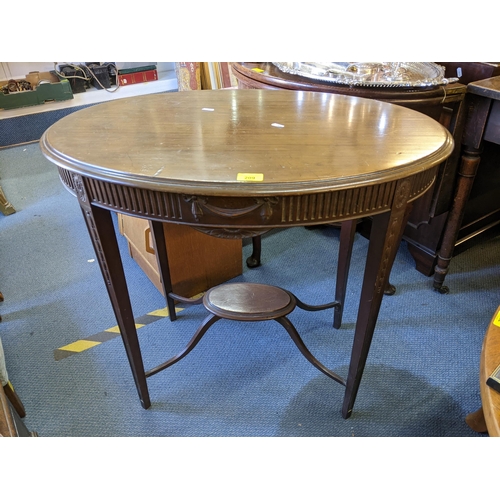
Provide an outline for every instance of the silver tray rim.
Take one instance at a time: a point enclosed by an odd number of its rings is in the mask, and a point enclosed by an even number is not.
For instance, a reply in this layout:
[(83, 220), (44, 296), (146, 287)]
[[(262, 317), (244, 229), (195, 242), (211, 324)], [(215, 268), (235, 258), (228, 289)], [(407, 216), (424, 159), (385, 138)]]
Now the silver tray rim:
[[(381, 81), (357, 80), (354, 74), (350, 73), (345, 70), (349, 65), (356, 64), (384, 64), (382, 63), (356, 63), (352, 62), (322, 63), (279, 62), (278, 62), (272, 62), (279, 70), (286, 73), (324, 82), (350, 86), (393, 88), (416, 88), (442, 86), (458, 81), (458, 78), (445, 78), (444, 73), (445, 67), (431, 62), (407, 63), (401, 62), (400, 65), (419, 65), (429, 70), (429, 75), (417, 80), (407, 81), (403, 80), (387, 81)], [(338, 72), (327, 76), (319, 74), (314, 74), (303, 70), (300, 65), (329, 65)], [(430, 74), (433, 70), (434, 74)]]

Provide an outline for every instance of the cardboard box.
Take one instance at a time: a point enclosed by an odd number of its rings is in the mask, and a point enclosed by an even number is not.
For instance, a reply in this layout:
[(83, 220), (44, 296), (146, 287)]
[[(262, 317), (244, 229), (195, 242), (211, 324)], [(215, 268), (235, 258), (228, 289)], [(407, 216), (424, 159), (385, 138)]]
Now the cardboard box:
[[(242, 274), (242, 241), (238, 239), (226, 239), (218, 238), (202, 233), (187, 225), (163, 223), (169, 262), (173, 292), (184, 297), (191, 297)], [(118, 214), (119, 231), (128, 241), (129, 253), (161, 293), (163, 291), (153, 246), (150, 229), (149, 222), (144, 219)]]
[[(12, 109), (29, 106), (43, 104), (47, 102), (68, 100), (73, 98), (73, 94), (70, 83), (67, 79), (61, 79), (55, 72), (30, 72), (24, 80), (28, 81), (34, 90), (29, 90), (14, 92), (7, 94), (0, 92), (0, 109)], [(0, 81), (0, 88), (8, 85), (9, 81)]]

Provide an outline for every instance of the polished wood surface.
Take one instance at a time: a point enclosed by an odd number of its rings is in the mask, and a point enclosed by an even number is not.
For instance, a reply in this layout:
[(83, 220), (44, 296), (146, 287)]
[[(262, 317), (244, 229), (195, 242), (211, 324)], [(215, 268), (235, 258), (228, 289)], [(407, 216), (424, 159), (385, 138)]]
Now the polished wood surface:
[(480, 368), (480, 385), (482, 408), (487, 429), (490, 436), (500, 437), (500, 393), (487, 385), (486, 380), (500, 364), (500, 306), (499, 306), (490, 323), (484, 339), (481, 355)]
[(233, 314), (235, 318), (242, 320), (249, 318), (250, 321), (254, 321), (262, 316), (267, 320), (284, 314), (288, 314), (293, 308), (287, 309), (291, 303), (291, 298), (288, 292), (279, 288), (269, 285), (254, 283), (233, 283), (222, 285), (215, 288), (205, 295), (203, 302), (206, 308), (212, 313), (233, 319)]
[[(194, 91), (188, 93), (158, 94), (118, 100), (83, 110), (65, 117), (49, 129), (42, 139), (42, 147), (60, 166), (96, 179), (109, 180), (140, 187), (195, 194), (236, 196), (304, 193), (317, 193), (349, 187), (359, 183), (369, 185), (413, 175), (442, 161), (450, 152), (453, 146), (451, 136), (442, 126), (416, 112), (375, 101), (338, 95), (261, 91), (227, 90), (223, 92)], [(263, 181), (245, 182), (236, 180), (239, 173), (263, 174)]]
[(396, 87), (372, 87), (344, 85), (325, 82), (283, 72), (272, 63), (264, 62), (253, 63), (249, 62), (234, 62), (232, 66), (233, 72), (241, 88), (257, 89), (268, 88), (275, 88), (299, 91), (311, 91), (327, 93), (331, 93), (368, 98), (385, 101), (419, 110), (438, 119), (441, 113), (440, 109), (443, 102), (447, 100), (452, 101), (455, 94), (462, 93), (463, 84), (451, 84), (445, 88), (444, 86), (435, 86), (418, 88)]
[(486, 384), (489, 377), (500, 364), (500, 305), (497, 309), (490, 322), (484, 338), (481, 354), (479, 375), (481, 399), (482, 405), (478, 410), (467, 415), (465, 419), (466, 423), (474, 430), (481, 433), (487, 432), (491, 437), (500, 437), (500, 393)]
[[(434, 274), (438, 257), (442, 257), (441, 266), (444, 277), (453, 252), (455, 241), (452, 242), (451, 248), (441, 249), (443, 233), (455, 235), (458, 230), (448, 220), (457, 220), (455, 214), (448, 218), (454, 195), (460, 157), (460, 141), (462, 136), (466, 115), (464, 102), (467, 86), (457, 82), (441, 86), (432, 86), (419, 88), (351, 86), (320, 81), (280, 71), (273, 63), (265, 62), (254, 63), (248, 62), (231, 64), (240, 89), (286, 89), (298, 91), (312, 91), (354, 96), (384, 101), (414, 109), (431, 117), (443, 124), (451, 133), (455, 141), (455, 148), (451, 155), (440, 165), (433, 188), (415, 202), (403, 236), (414, 259), (417, 270), (427, 276)], [(358, 226), (358, 230), (363, 236), (369, 237), (371, 218), (365, 218)], [(454, 211), (463, 214), (466, 199), (463, 199), (463, 205), (458, 204), (454, 205)], [(468, 66), (462, 65), (463, 72), (471, 76)], [(250, 266), (254, 266), (258, 263), (250, 261)], [(440, 291), (446, 291), (441, 285)]]
[[(189, 224), (208, 234), (229, 238), (239, 238), (259, 234), (271, 228), (310, 225), (358, 219), (370, 215), (373, 220), (342, 409), (344, 419), (351, 415), (367, 358), (388, 277), (414, 200), (423, 195), (433, 184), (439, 164), (451, 154), (454, 144), (450, 133), (436, 121), (413, 110), (378, 101), (342, 95), (268, 90), (227, 90), (160, 94), (113, 101), (79, 111), (62, 119), (46, 131), (40, 141), (43, 154), (58, 166), (61, 181), (78, 200), (97, 256), (114, 311), (142, 405), (147, 409), (151, 403), (146, 379), (184, 357), (216, 319), (208, 318), (182, 353), (157, 367), (145, 370), (110, 210), (151, 220), (152, 238), (171, 320), (176, 320), (171, 276), (162, 222)], [(305, 356), (309, 356), (291, 326), (283, 324)], [(298, 306), (311, 310), (338, 306), (332, 303), (317, 308), (297, 301)], [(325, 368), (324, 373), (335, 379), (336, 375)], [(345, 277), (340, 277), (340, 288), (345, 287)]]
[(487, 79), (471, 82), (468, 86), (468, 92), (485, 97), (496, 100), (500, 100), (500, 76), (495, 76)]

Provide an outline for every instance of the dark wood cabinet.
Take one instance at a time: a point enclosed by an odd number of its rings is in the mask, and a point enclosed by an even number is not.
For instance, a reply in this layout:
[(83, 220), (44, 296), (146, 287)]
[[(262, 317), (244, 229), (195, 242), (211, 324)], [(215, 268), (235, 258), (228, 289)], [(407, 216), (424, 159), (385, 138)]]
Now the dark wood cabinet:
[[(446, 264), (441, 254), (451, 251), (452, 246), (456, 247), (482, 233), (500, 224), (500, 75), (485, 79), (468, 83), (466, 96), (467, 112), (466, 123), (461, 143), (462, 150), (460, 167), (456, 182), (455, 195), (450, 213), (449, 220), (455, 217), (458, 221), (453, 221), (457, 226), (454, 236), (449, 229), (445, 231), (436, 267), (434, 281), (438, 282), (443, 280), (446, 273)], [(454, 206), (464, 204), (463, 210), (459, 213)]]
[[(233, 72), (240, 88), (284, 88), (292, 90), (337, 93), (381, 100), (414, 109), (434, 118), (448, 128), (455, 140), (455, 148), (451, 156), (440, 167), (434, 188), (430, 190), (415, 203), (403, 236), (414, 259), (416, 268), (424, 275), (431, 276), (436, 272), (436, 266), (440, 260), (440, 272), (444, 277), (456, 246), (474, 237), (500, 221), (498, 206), (500, 199), (499, 183), (496, 179), (500, 157), (500, 147), (485, 145), (480, 167), (477, 172), (471, 191), (469, 186), (458, 191), (460, 177), (464, 177), (462, 139), (471, 105), (467, 90), (467, 84), (476, 80), (500, 74), (500, 63), (437, 63), (445, 66), (445, 76), (451, 78), (461, 74), (459, 81), (442, 86), (416, 88), (379, 88), (330, 84), (282, 72), (273, 63), (233, 63)], [(371, 220), (366, 218), (358, 227), (358, 231), (365, 236), (369, 235)], [(435, 280), (434, 287), (444, 293), (447, 289)]]
[(465, 85), (477, 81), (500, 75), (500, 63), (496, 62), (436, 62), (445, 68), (445, 78), (459, 78), (459, 82)]

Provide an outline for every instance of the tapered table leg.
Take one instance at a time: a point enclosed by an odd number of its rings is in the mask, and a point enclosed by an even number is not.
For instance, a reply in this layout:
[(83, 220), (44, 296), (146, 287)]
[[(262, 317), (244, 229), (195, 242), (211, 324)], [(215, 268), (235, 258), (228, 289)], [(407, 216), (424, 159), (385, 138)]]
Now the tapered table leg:
[(150, 224), (158, 267), (160, 273), (162, 285), (169, 313), (169, 317), (171, 321), (176, 320), (175, 302), (171, 295), (173, 292), (167, 251), (164, 231), (162, 222), (154, 221), (150, 221)]
[(110, 210), (91, 205), (88, 200), (88, 196), (80, 177), (80, 182), (75, 179), (78, 184), (80, 204), (102, 273), (125, 348), (141, 403), (144, 409), (151, 405), (140, 347), (125, 276)]
[(363, 281), (350, 362), (342, 410), (342, 416), (347, 419), (351, 416), (370, 347), (383, 296), (388, 282), (391, 269), (397, 253), (405, 226), (411, 211), (411, 206), (408, 202), (409, 184), (405, 181), (401, 181), (396, 191), (393, 211), (374, 216), (371, 230), (365, 271)]
[(169, 317), (171, 321), (177, 320), (175, 305), (176, 300), (181, 303), (194, 305), (202, 303), (202, 298), (199, 297), (195, 299), (181, 296), (173, 292), (173, 287), (171, 278), (165, 234), (162, 222), (149, 220), (153, 241), (154, 249), (164, 294), (166, 300), (169, 313)]
[(356, 228), (357, 220), (350, 220), (341, 223), (340, 236), (340, 242), (337, 269), (335, 300), (340, 303), (334, 308), (334, 320), (333, 324), (334, 328), (339, 329), (341, 325), (344, 307), (348, 277)]

